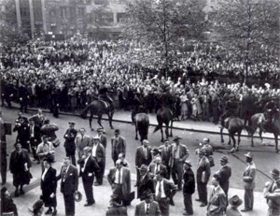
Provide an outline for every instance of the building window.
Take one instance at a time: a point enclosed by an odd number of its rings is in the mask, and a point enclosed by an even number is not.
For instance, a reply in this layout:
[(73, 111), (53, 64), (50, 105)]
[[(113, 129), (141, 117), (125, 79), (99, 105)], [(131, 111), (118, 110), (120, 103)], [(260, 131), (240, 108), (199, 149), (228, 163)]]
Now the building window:
[(60, 11), (61, 18), (66, 18), (66, 7), (62, 7), (61, 6)]

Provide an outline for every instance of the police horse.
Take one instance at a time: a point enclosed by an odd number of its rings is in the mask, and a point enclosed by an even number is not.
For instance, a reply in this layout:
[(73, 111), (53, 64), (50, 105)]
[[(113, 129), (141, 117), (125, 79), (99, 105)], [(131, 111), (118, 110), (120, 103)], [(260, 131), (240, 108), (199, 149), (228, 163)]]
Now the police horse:
[[(254, 114), (251, 118), (250, 132), (251, 138), (251, 146), (254, 147), (254, 143), (253, 136), (258, 127), (259, 129), (259, 136), (261, 140), (262, 144), (264, 144), (262, 136), (263, 128), (267, 131), (266, 132), (272, 133), (274, 134), (275, 144), (275, 149), (277, 154), (279, 152), (278, 145), (278, 138), (280, 131), (280, 127), (279, 112), (274, 118), (274, 120), (272, 120), (273, 117), (271, 113), (272, 112), (266, 111), (263, 113), (258, 113)], [(263, 122), (265, 121), (260, 121), (260, 118), (263, 118), (266, 117), (268, 122), (268, 123)]]
[(89, 124), (90, 128), (93, 132), (94, 129), (92, 127), (92, 121), (93, 115), (97, 115), (98, 119), (97, 121), (99, 125), (103, 128), (102, 124), (101, 123), (101, 119), (103, 114), (107, 114), (108, 116), (109, 124), (112, 130), (113, 129), (112, 122), (112, 121), (114, 113), (114, 105), (104, 101), (98, 100), (94, 100), (83, 110), (82, 111), (80, 115), (83, 119), (86, 119), (88, 111), (90, 112)]
[[(162, 143), (164, 141), (163, 130), (162, 128), (164, 123), (166, 128), (165, 130), (166, 138), (171, 137), (173, 136), (172, 132), (173, 126), (173, 117), (174, 117), (173, 113), (170, 109), (170, 108), (165, 107), (161, 107), (160, 110), (159, 108), (156, 115), (158, 124), (154, 130), (154, 133), (160, 129), (161, 131), (161, 136), (162, 136), (161, 141)], [(169, 132), (169, 122), (170, 124), (170, 135)]]
[[(222, 126), (220, 130), (221, 139), (221, 142), (224, 143), (223, 134), (223, 130), (224, 128), (225, 127), (227, 129), (229, 134), (229, 138), (228, 145), (231, 145), (231, 139), (233, 142), (233, 146), (234, 150), (239, 151), (239, 146), (240, 142), (241, 138), (240, 140), (241, 133), (244, 128), (247, 129), (247, 128), (244, 124), (242, 119), (237, 117), (227, 117), (225, 120), (224, 126), (223, 128)], [(236, 141), (235, 137), (234, 137), (237, 132), (238, 137), (237, 148), (236, 145)]]
[(138, 140), (138, 132), (139, 134), (141, 143), (144, 139), (148, 139), (149, 123), (149, 118), (147, 114), (145, 113), (137, 113), (134, 118), (135, 128), (135, 139)]

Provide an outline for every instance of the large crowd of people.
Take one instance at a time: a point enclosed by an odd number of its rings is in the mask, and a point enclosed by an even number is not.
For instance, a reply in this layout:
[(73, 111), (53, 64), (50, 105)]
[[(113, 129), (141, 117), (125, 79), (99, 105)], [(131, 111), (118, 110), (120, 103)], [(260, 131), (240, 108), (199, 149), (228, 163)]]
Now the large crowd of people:
[[(230, 110), (231, 114), (243, 117), (246, 121), (255, 111), (262, 111), (268, 101), (279, 100), (280, 89), (268, 84), (248, 86), (239, 82), (223, 83), (214, 75), (219, 71), (230, 76), (234, 73), (241, 74), (242, 66), (219, 60), (213, 55), (206, 55), (206, 51), (198, 51), (188, 52), (186, 57), (182, 58), (169, 69), (172, 73), (165, 75), (161, 69), (155, 66), (149, 67), (131, 63), (128, 57), (139, 44), (134, 41), (123, 40), (90, 42), (82, 39), (56, 42), (34, 41), (25, 47), (16, 47), (7, 51), (1, 60), (1, 89), (2, 105), (6, 104), (10, 107), (12, 102), (20, 103), (20, 111), (27, 112), (27, 106), (49, 108), (57, 118), (59, 111), (71, 111), (80, 110), (103, 93), (110, 95), (115, 103), (117, 109), (136, 109), (135, 105), (142, 105), (149, 113), (156, 112), (161, 105), (169, 106), (179, 120), (188, 119), (210, 121), (217, 124), (222, 113)], [(38, 114), (29, 119), (22, 117), (21, 112), (12, 130), (18, 133), (15, 148), (11, 155), (10, 164), (15, 190), (15, 197), (25, 194), (23, 186), (28, 184), (32, 176), (30, 172), (31, 160), (28, 152), (33, 153), (33, 158), (42, 168), (41, 184), (42, 194), (39, 209), (42, 214), (42, 201), (48, 209), (46, 214), (57, 215), (56, 182), (61, 180), (61, 190), (65, 204), (65, 215), (75, 215), (75, 195), (80, 196), (77, 192), (78, 176), (80, 172), (87, 200), (85, 207), (94, 205), (93, 186), (103, 185), (107, 139), (100, 127), (96, 137), (87, 136), (85, 128), (75, 129), (75, 122), (69, 122), (69, 127), (64, 135), (65, 156), (61, 170), (57, 174), (51, 164), (55, 161), (55, 149), (60, 143), (54, 132), (58, 130), (57, 125), (51, 124), (39, 110)], [(169, 215), (169, 205), (174, 205), (173, 196), (182, 189), (185, 208), (184, 215), (193, 215), (192, 195), (196, 184), (198, 191), (198, 200), (202, 207), (207, 206), (207, 215), (225, 215), (226, 211), (239, 213), (237, 208), (243, 201), (238, 197), (228, 198), (227, 194), (231, 172), (226, 155), (221, 158), (221, 170), (213, 175), (212, 183), (214, 188), (209, 198), (207, 194), (207, 184), (210, 180), (212, 152), (209, 139), (204, 140), (204, 146), (198, 151), (199, 161), (195, 178), (191, 168), (192, 164), (188, 159), (190, 153), (186, 145), (180, 142), (181, 138), (176, 136), (173, 140), (165, 140), (165, 144), (156, 149), (152, 149), (148, 140), (143, 140), (143, 145), (139, 146), (135, 153), (135, 165), (137, 169), (137, 195), (141, 202), (135, 207), (135, 215)], [(112, 189), (111, 206), (106, 215), (114, 215), (119, 211), (127, 215), (125, 206), (129, 206), (132, 198), (131, 189), (131, 169), (125, 159), (126, 151), (126, 141), (117, 128), (111, 142), (111, 154), (115, 167), (110, 169), (107, 179)], [(247, 164), (243, 178), (245, 193), (244, 197), (245, 207), (244, 212), (253, 210), (253, 195), (256, 167), (253, 161), (253, 156), (250, 152), (245, 155)], [(279, 198), (275, 199), (279, 194), (280, 183), (278, 170), (274, 169), (271, 173), (274, 180), (266, 186), (265, 195), (271, 212), (279, 215)], [(262, 77), (266, 73), (268, 78), (278, 77), (277, 69), (274, 73), (267, 73), (275, 69), (273, 64), (264, 66), (256, 65), (252, 67), (250, 76), (254, 75)], [(11, 206), (10, 210), (17, 216), (17, 210), (6, 189), (2, 189), (0, 198)], [(4, 157), (1, 169), (2, 183), (6, 183), (5, 175), (7, 170), (6, 151), (2, 150)], [(5, 136), (1, 132), (1, 143), (6, 144)], [(1, 131), (3, 131), (3, 122), (1, 117)], [(191, 74), (197, 74), (196, 80)]]

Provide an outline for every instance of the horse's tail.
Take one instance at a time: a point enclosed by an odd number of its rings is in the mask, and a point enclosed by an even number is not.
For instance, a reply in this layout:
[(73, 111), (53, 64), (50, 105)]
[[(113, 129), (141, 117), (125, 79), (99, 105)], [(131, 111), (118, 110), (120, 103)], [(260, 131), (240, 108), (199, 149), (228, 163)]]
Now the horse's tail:
[(140, 136), (141, 136), (141, 139), (148, 139), (149, 122), (149, 121), (150, 120), (146, 121), (147, 120), (144, 120), (140, 121), (136, 123), (138, 127)]
[(80, 118), (86, 119), (88, 110), (90, 105), (87, 105), (82, 111), (80, 115), (82, 117)]

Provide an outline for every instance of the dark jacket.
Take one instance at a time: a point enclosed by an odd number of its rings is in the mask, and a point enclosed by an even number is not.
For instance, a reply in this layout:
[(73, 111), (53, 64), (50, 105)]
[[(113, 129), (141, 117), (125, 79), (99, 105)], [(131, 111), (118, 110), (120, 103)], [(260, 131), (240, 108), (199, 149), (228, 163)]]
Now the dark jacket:
[(188, 169), (188, 170), (184, 172), (183, 177), (184, 184), (183, 185), (183, 193), (187, 193), (192, 194), (195, 192), (195, 179), (194, 174), (192, 170), (193, 169)]
[(72, 152), (75, 152), (76, 147), (75, 144), (75, 139), (77, 134), (77, 130), (75, 129), (71, 129), (69, 128), (64, 135), (65, 140), (64, 145), (65, 148)]
[(78, 188), (78, 172), (76, 167), (72, 165), (70, 165), (66, 174), (65, 181), (63, 181), (62, 176), (63, 178), (63, 173), (64, 166), (62, 166), (60, 175), (58, 177), (57, 175), (57, 180), (61, 179), (61, 193), (66, 194), (64, 195), (69, 195), (74, 194), (75, 190), (76, 192)]

